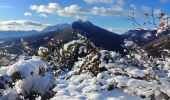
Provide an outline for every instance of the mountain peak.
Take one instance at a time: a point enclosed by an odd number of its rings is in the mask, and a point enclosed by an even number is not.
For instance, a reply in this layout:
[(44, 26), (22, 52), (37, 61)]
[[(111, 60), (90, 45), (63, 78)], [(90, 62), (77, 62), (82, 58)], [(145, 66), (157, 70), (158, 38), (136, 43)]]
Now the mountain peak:
[[(76, 21), (72, 23), (72, 27), (74, 30), (78, 30), (82, 32), (82, 34), (91, 40), (96, 46), (109, 50), (111, 50), (119, 52), (123, 52), (123, 47), (122, 49), (121, 44), (125, 43), (124, 42), (124, 39), (118, 34), (114, 33), (99, 27), (93, 24), (89, 21), (85, 21), (80, 20)], [(111, 45), (113, 46), (110, 46)]]
[(87, 21), (82, 20), (78, 20), (73, 22), (74, 24), (74, 22), (81, 23), (85, 23), (92, 24), (90, 21), (86, 20)]
[(89, 21), (77, 20), (79, 21), (75, 21), (72, 23), (72, 27), (75, 28), (76, 25), (85, 26), (91, 26), (91, 27), (96, 25), (93, 24)]

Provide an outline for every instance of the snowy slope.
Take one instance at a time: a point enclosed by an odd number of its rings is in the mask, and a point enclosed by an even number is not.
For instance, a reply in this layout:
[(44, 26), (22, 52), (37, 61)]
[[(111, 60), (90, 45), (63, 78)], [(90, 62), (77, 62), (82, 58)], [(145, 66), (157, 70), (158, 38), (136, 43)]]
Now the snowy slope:
[[(152, 41), (158, 38), (158, 37), (157, 35), (156, 37), (156, 32), (158, 31), (155, 30), (130, 30), (125, 33), (121, 35), (123, 36), (121, 37), (125, 37), (124, 38), (132, 41), (139, 45), (143, 45)], [(165, 35), (169, 34), (170, 32), (170, 30), (169, 30), (162, 32), (160, 36), (159, 37)]]

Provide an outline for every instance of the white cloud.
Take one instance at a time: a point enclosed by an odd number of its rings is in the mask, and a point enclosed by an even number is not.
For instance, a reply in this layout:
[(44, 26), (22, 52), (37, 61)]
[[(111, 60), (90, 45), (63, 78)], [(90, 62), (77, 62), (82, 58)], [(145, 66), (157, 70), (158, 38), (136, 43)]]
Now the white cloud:
[(78, 15), (74, 17), (77, 19), (83, 20), (86, 21), (90, 18), (88, 16)]
[(107, 8), (103, 7), (94, 7), (91, 9), (91, 13), (94, 14), (106, 16), (116, 16), (120, 15), (124, 12), (126, 11), (122, 8), (118, 6), (114, 6), (116, 7)]
[(45, 14), (39, 14), (38, 16), (46, 18), (49, 17)]
[(114, 1), (112, 0), (83, 0), (87, 3), (91, 3), (89, 4), (96, 3), (112, 3)]
[[(87, 19), (87, 16), (96, 14), (94, 15), (110, 16), (117, 16), (121, 14), (127, 10), (124, 10), (122, 5), (124, 5), (124, 2), (127, 0), (115, 0), (113, 1), (117, 3), (113, 6), (109, 8), (103, 7), (95, 7), (87, 9), (83, 8), (78, 5), (70, 5), (63, 8), (62, 9), (58, 3), (50, 3), (47, 5), (32, 5), (31, 4), (30, 9), (37, 12), (38, 13), (51, 14), (55, 14), (59, 16), (66, 17), (72, 17), (77, 18)], [(104, 1), (102, 0), (101, 1), (105, 2), (108, 0)], [(86, 15), (86, 18), (85, 17)]]
[(5, 21), (0, 21), (0, 30), (23, 30), (27, 31), (32, 30), (36, 30), (40, 31), (41, 30), (45, 27), (47, 26), (38, 22), (26, 20), (7, 20)]
[(58, 15), (63, 16), (71, 16), (83, 14), (87, 13), (89, 11), (86, 11), (86, 10), (82, 8), (77, 5), (71, 5), (67, 7), (65, 7), (65, 8), (58, 11)]
[[(87, 13), (89, 11), (87, 11), (79, 6), (77, 5), (72, 5), (65, 7), (62, 9), (58, 3), (50, 3), (46, 6), (47, 5), (38, 5), (40, 6), (36, 5), (32, 5), (31, 4), (30, 9), (36, 11), (38, 13), (43, 13), (56, 14), (60, 16), (68, 17), (72, 16), (76, 17), (75, 16)], [(44, 17), (44, 14), (43, 15)]]
[(26, 12), (25, 11), (24, 16), (32, 16), (32, 13), (28, 12)]
[(147, 12), (151, 10), (151, 8), (147, 6), (144, 6), (143, 4), (142, 9), (143, 11)]
[(96, 3), (100, 3), (113, 4), (123, 6), (127, 0), (84, 0), (85, 2), (91, 4)]
[(114, 3), (115, 5), (124, 6), (124, 5), (127, 0), (114, 0)]
[[(142, 10), (145, 12), (151, 12), (152, 8), (147, 6), (142, 6)], [(159, 9), (152, 9), (154, 10), (153, 13), (157, 15), (161, 13), (161, 10)]]
[(60, 5), (57, 3), (50, 3), (46, 6), (47, 5), (38, 5), (40, 6), (35, 5), (31, 5), (30, 8), (32, 10), (37, 11), (37, 13), (58, 13), (56, 12), (60, 9)]
[(155, 11), (154, 9), (154, 14), (155, 14), (159, 15), (162, 11), (160, 9), (156, 9)]
[(36, 26), (42, 26), (44, 25), (37, 22), (26, 20), (10, 20), (8, 21), (2, 21), (1, 20), (0, 25), (23, 25)]

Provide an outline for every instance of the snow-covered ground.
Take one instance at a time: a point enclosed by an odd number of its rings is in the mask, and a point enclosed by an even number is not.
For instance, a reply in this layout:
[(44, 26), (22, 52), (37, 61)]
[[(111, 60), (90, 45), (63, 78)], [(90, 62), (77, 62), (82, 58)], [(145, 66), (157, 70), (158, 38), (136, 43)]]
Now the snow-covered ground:
[(96, 49), (92, 43), (82, 37), (80, 40), (75, 40), (64, 45), (57, 52), (57, 50), (50, 52), (52, 50), (50, 48), (40, 47), (39, 52), (38, 51), (39, 56), (34, 56), (30, 59), (22, 57), (12, 65), (0, 67), (0, 100), (16, 100), (20, 99), (39, 100), (56, 100), (60, 99), (67, 100), (148, 100), (152, 99), (161, 100), (170, 100), (170, 58), (166, 57), (163, 59), (154, 59), (148, 58), (146, 52), (137, 47), (134, 43), (130, 42), (124, 46), (130, 47), (135, 50), (123, 57), (118, 53), (111, 51)]
[(0, 45), (2, 43), (4, 43), (4, 41), (0, 41)]
[[(56, 100), (61, 99), (66, 100), (70, 99), (68, 100), (150, 100), (148, 99), (142, 99), (141, 97), (133, 95), (126, 93), (121, 89), (116, 88), (112, 90), (109, 90), (107, 89), (109, 84), (112, 84), (112, 80), (108, 79), (104, 80), (99, 80), (105, 82), (107, 83), (106, 84), (102, 86), (97, 83), (97, 79), (98, 81), (100, 76), (96, 77), (93, 77), (87, 74), (83, 74), (81, 75), (74, 76), (69, 80), (56, 79), (57, 85), (53, 90), (56, 91), (55, 97), (54, 97), (50, 100)], [(109, 82), (106, 82), (107, 80)]]
[(119, 89), (114, 89), (116, 90), (106, 91), (107, 90), (95, 92), (85, 93), (80, 93), (76, 95), (70, 95), (70, 93), (64, 95), (62, 94), (56, 94), (54, 98), (50, 99), (53, 100), (57, 100), (61, 99), (66, 100), (150, 100), (148, 99), (143, 99), (137, 96), (134, 96), (126, 93)]
[[(38, 75), (40, 67), (41, 68), (45, 68), (47, 67), (45, 63), (38, 58), (36, 57), (31, 58), (33, 59), (27, 60), (22, 60), (10, 66), (6, 67), (5, 66), (0, 68), (0, 75), (3, 76), (7, 75), (8, 76), (12, 76), (14, 73), (19, 72), (20, 74), (20, 78), (22, 78), (22, 80), (20, 80), (16, 81), (15, 86), (13, 89), (1, 90), (2, 97), (0, 97), (1, 100), (7, 100), (11, 98), (14, 98), (10, 100), (14, 100), (17, 98), (17, 94), (27, 95), (33, 91), (35, 91), (42, 94), (46, 93), (53, 84), (57, 84), (56, 85), (53, 89), (55, 93), (55, 95), (50, 99), (52, 100), (56, 100), (60, 99), (67, 100), (142, 100), (142, 98), (138, 96), (133, 95), (126, 93), (121, 89), (116, 88), (114, 89), (108, 90), (108, 86), (112, 84), (113, 84), (112, 80), (108, 78), (107, 80), (107, 78), (104, 80), (100, 78), (104, 77), (100, 73), (97, 77), (93, 77), (89, 74), (82, 74), (73, 76), (69, 79), (67, 80), (62, 78), (65, 77), (70, 74), (65, 73), (65, 75), (62, 75), (57, 78), (53, 79), (50, 78), (50, 76), (42, 76)], [(5, 79), (7, 80), (1, 80), (0, 83), (8, 82), (12, 82), (11, 81), (9, 77)], [(97, 82), (99, 81), (104, 82), (100, 84), (106, 84), (102, 86)], [(14, 81), (15, 81), (17, 77), (12, 77)], [(37, 97), (37, 100), (41, 100), (41, 97)]]

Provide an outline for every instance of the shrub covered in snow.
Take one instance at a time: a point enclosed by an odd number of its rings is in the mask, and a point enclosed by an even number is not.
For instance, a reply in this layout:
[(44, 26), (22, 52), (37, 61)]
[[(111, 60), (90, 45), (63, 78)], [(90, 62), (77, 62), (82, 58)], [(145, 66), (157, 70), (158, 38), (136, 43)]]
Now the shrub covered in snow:
[[(97, 49), (93, 44), (93, 43), (89, 41), (86, 37), (79, 35), (78, 35), (80, 39), (76, 40), (74, 40), (65, 44), (61, 45), (60, 43), (61, 43), (60, 41), (59, 44), (51, 44), (50, 48), (49, 47), (48, 45), (48, 47), (45, 51), (49, 51), (47, 50), (50, 49), (47, 56), (45, 62), (46, 60), (47, 64), (51, 66), (53, 71), (55, 72), (53, 73), (58, 73), (62, 71), (70, 71), (76, 62), (77, 62), (82, 58), (86, 57), (91, 54), (93, 53), (93, 54), (97, 53)], [(41, 52), (43, 51), (45, 50), (44, 49), (42, 49), (47, 47), (40, 47), (39, 51), (39, 55), (41, 56), (46, 53)], [(51, 47), (52, 46), (53, 49), (51, 49)]]
[(6, 73), (9, 68), (10, 67), (1, 67), (0, 70), (0, 88), (2, 89), (6, 89), (8, 87), (6, 86), (11, 86), (12, 82), (11, 77), (10, 79), (10, 75), (9, 77)]
[[(45, 62), (41, 60), (37, 57), (33, 57), (32, 59), (27, 60), (23, 60), (19, 61), (14, 64), (7, 67), (4, 67), (0, 68), (0, 76), (1, 74), (0, 81), (0, 85), (2, 90), (0, 92), (1, 95), (0, 100), (17, 100), (20, 98), (28, 99), (32, 100), (39, 97), (46, 99), (48, 99), (54, 95), (54, 92), (51, 90), (54, 88), (55, 84), (55, 82), (52, 76), (47, 76), (47, 72), (46, 71), (48, 68)], [(10, 86), (7, 86), (8, 85)], [(10, 89), (11, 88), (13, 89)]]
[(53, 81), (50, 77), (46, 76), (42, 77), (43, 76), (31, 76), (29, 77), (28, 77), (25, 79), (17, 81), (15, 87), (17, 93), (23, 95), (26, 100), (26, 98), (31, 99), (33, 99), (39, 96), (41, 96), (41, 98), (44, 98), (45, 96), (46, 99), (51, 97), (52, 95), (53, 97), (53, 91), (51, 91), (54, 86), (54, 79)]
[(7, 70), (7, 75), (12, 76), (10, 77), (14, 80), (21, 79), (31, 76), (40, 75), (38, 74), (42, 74), (45, 72), (43, 72), (47, 67), (47, 66), (44, 61), (41, 60), (36, 58), (32, 58), (34, 59), (26, 60), (22, 60), (10, 66), (9, 67), (8, 72)]

